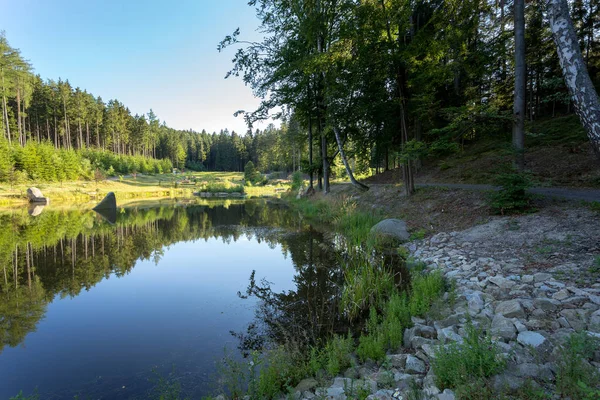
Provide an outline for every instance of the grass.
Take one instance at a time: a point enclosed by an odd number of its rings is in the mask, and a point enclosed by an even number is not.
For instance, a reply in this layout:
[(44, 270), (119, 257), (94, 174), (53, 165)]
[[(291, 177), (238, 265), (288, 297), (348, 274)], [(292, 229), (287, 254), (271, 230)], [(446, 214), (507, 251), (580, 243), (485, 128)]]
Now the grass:
[(346, 239), (349, 246), (372, 248), (375, 244), (375, 239), (369, 235), (370, 229), (383, 219), (383, 215), (375, 211), (367, 211), (359, 209), (356, 203), (346, 198), (337, 198), (329, 200), (312, 200), (308, 199), (292, 200), (289, 201), (290, 205), (296, 210), (305, 218), (318, 224), (329, 224), (333, 230), (343, 235)]
[[(124, 176), (98, 181), (44, 182), (27, 182), (12, 186), (6, 183), (0, 184), (0, 205), (17, 205), (27, 203), (26, 192), (29, 187), (34, 186), (38, 187), (46, 197), (50, 198), (52, 203), (73, 202), (81, 203), (100, 200), (109, 192), (114, 192), (119, 200), (142, 198), (177, 197), (190, 197), (195, 192), (205, 188), (209, 191), (216, 192), (244, 192), (243, 181), (243, 173), (233, 172), (195, 172), (183, 174), (171, 174)], [(279, 184), (275, 186), (263, 186), (246, 188), (246, 192), (250, 197), (274, 195), (286, 186)]]
[(556, 378), (557, 390), (564, 397), (576, 399), (596, 399), (600, 398), (600, 375), (594, 366), (592, 366), (589, 362), (594, 352), (599, 350), (599, 346), (598, 339), (591, 337), (585, 332), (573, 333), (560, 345), (557, 360), (557, 365), (558, 369)]
[(404, 330), (412, 325), (411, 316), (422, 317), (427, 313), (434, 302), (439, 299), (444, 292), (445, 284), (441, 273), (437, 271), (429, 274), (414, 273), (411, 278), (411, 286), (408, 294), (404, 292), (397, 292), (391, 295), (380, 314), (373, 305), (370, 309), (369, 316), (364, 334), (359, 339), (359, 345), (357, 351), (359, 358), (364, 361), (370, 359), (376, 361), (380, 361), (384, 359), (387, 350), (397, 350), (402, 344)]
[(457, 397), (463, 399), (482, 398), (487, 389), (486, 379), (502, 371), (505, 367), (505, 362), (499, 358), (499, 350), (489, 336), (483, 336), (481, 331), (469, 323), (466, 327), (466, 335), (462, 344), (454, 343), (438, 349), (432, 362), (432, 366), (436, 377), (436, 384), (441, 389), (449, 388), (455, 390)]

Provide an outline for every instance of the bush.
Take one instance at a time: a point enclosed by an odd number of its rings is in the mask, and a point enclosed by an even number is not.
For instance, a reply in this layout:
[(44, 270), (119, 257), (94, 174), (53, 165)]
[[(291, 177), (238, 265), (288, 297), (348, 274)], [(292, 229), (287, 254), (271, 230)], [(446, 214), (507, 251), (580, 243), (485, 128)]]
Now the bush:
[(304, 182), (302, 174), (300, 171), (297, 171), (292, 174), (291, 187), (292, 192), (293, 191), (297, 191), (298, 190), (302, 187)]
[(527, 211), (531, 208), (531, 196), (525, 191), (532, 186), (531, 177), (527, 174), (515, 170), (498, 175), (495, 182), (501, 189), (490, 196), (490, 205), (493, 212), (503, 215)]
[(436, 384), (441, 389), (448, 388), (455, 389), (459, 398), (469, 398), (460, 395), (465, 393), (469, 393), (472, 389), (481, 390), (484, 379), (498, 373), (504, 369), (506, 363), (498, 357), (499, 353), (498, 349), (489, 336), (482, 336), (482, 332), (469, 323), (466, 327), (466, 336), (463, 344), (453, 343), (446, 347), (441, 347), (435, 354), (432, 365), (436, 378)]
[(594, 352), (598, 350), (598, 340), (590, 336), (585, 332), (571, 334), (559, 348), (559, 354), (557, 358), (557, 364), (558, 368), (556, 380), (558, 391), (565, 397), (569, 397), (575, 399), (595, 399), (600, 398), (600, 390), (597, 389), (600, 385), (600, 376), (596, 368), (591, 365), (589, 361)]
[(262, 174), (257, 170), (256, 169), (252, 161), (247, 161), (249, 162), (245, 165), (244, 172), (244, 179), (246, 184), (254, 184), (261, 183), (263, 179)]

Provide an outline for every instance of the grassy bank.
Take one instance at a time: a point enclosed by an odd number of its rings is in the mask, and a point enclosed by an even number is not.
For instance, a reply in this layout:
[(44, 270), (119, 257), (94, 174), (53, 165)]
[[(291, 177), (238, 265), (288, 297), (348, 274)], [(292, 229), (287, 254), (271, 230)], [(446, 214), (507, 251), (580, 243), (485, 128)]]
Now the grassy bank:
[(34, 186), (39, 188), (46, 197), (50, 198), (51, 203), (82, 203), (100, 200), (109, 192), (114, 192), (119, 200), (155, 198), (168, 198), (192, 196), (194, 192), (205, 190), (212, 192), (240, 192), (252, 197), (276, 195), (285, 187), (280, 184), (251, 187), (243, 186), (243, 174), (232, 172), (199, 172), (186, 174), (129, 175), (95, 181), (84, 181), (52, 182), (48, 183), (32, 181), (15, 185), (11, 185), (6, 183), (0, 184), (0, 204), (5, 206), (27, 204), (26, 192), (28, 188)]
[[(351, 329), (346, 335), (334, 334), (304, 348), (294, 341), (271, 345), (242, 362), (226, 357), (219, 375), (222, 391), (232, 398), (269, 399), (292, 393), (296, 385), (305, 378), (313, 378), (322, 384), (361, 362), (374, 362), (382, 365), (386, 363), (386, 354), (398, 352), (402, 346), (404, 329), (412, 327), (412, 317), (423, 317), (449, 288), (440, 273), (426, 274), (422, 265), (412, 265), (409, 282), (399, 280), (399, 271), (397, 265), (386, 265), (382, 257), (372, 257), (375, 242), (370, 234), (370, 228), (385, 217), (380, 213), (361, 209), (349, 199), (289, 199), (290, 206), (310, 222), (333, 231), (345, 240), (346, 256), (338, 261), (344, 275), (344, 283), (340, 293), (340, 313), (351, 322)], [(352, 390), (356, 398), (363, 399), (371, 393), (359, 382)], [(398, 248), (387, 248), (396, 251), (401, 258), (401, 264), (407, 263), (406, 254)]]

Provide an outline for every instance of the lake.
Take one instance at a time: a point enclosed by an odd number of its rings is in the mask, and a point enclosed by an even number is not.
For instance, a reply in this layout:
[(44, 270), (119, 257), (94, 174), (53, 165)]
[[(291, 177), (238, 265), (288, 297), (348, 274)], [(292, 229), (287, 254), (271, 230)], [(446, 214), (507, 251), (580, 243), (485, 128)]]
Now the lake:
[(116, 216), (107, 218), (87, 209), (55, 209), (48, 207), (36, 216), (30, 216), (26, 210), (2, 211), (0, 217), (0, 399), (6, 399), (20, 392), (30, 395), (36, 388), (42, 399), (92, 398), (97, 399), (146, 399), (162, 376), (177, 382), (185, 395), (196, 398), (212, 393), (217, 387), (216, 363), (226, 354), (235, 358), (271, 340), (276, 341), (299, 332), (309, 340), (343, 329), (336, 304), (343, 275), (336, 266), (340, 255), (334, 240), (314, 229), (284, 206), (264, 200), (212, 202), (198, 199), (186, 203), (140, 204), (119, 209)]

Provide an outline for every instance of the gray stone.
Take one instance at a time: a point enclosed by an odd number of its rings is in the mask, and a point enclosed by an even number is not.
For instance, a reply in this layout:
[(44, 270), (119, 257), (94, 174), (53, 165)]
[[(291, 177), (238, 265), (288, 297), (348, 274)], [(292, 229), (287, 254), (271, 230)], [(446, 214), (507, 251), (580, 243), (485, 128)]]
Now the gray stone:
[(438, 400), (455, 400), (456, 397), (453, 391), (448, 389), (445, 389), (442, 393), (437, 395)]
[(502, 289), (509, 289), (513, 287), (516, 283), (503, 277), (499, 276), (489, 277), (489, 281), (493, 283)]
[(521, 278), (521, 282), (526, 283), (531, 283), (535, 280), (534, 279), (533, 275), (523, 275)]
[(590, 331), (596, 332), (600, 333), (600, 310), (599, 310), (597, 311), (596, 311), (590, 316), (589, 327), (588, 327)]
[(577, 331), (585, 330), (587, 326), (586, 320), (587, 320), (586, 312), (582, 310), (574, 309), (563, 309), (560, 313), (568, 322), (571, 327)]
[(569, 291), (565, 289), (562, 289), (552, 295), (552, 297), (553, 299), (561, 301), (566, 299), (570, 297), (570, 293)]
[(405, 354), (392, 354), (394, 355), (389, 355), (388, 354), (387, 359), (391, 366), (395, 368), (404, 369), (406, 362), (407, 355)]
[(518, 334), (517, 341), (524, 346), (530, 346), (536, 348), (540, 346), (546, 342), (546, 338), (540, 334), (536, 332), (529, 331), (525, 331)]
[(326, 399), (331, 400), (346, 400), (346, 396), (343, 387), (330, 387), (326, 389)]
[(377, 224), (371, 228), (371, 234), (377, 237), (385, 239), (391, 239), (401, 243), (406, 242), (410, 240), (410, 235), (407, 230), (406, 224), (404, 221), (397, 219), (385, 219)]
[(295, 390), (299, 392), (303, 392), (311, 390), (317, 387), (318, 383), (316, 379), (312, 378), (305, 378), (299, 382), (295, 388)]
[(548, 273), (536, 273), (535, 275), (534, 273), (534, 278), (535, 282), (541, 282), (549, 280), (552, 278), (552, 275)]
[(394, 391), (385, 389), (381, 389), (383, 390), (378, 390), (376, 393), (372, 394), (367, 397), (367, 400), (393, 400)]
[(27, 189), (27, 197), (29, 202), (31, 203), (35, 203), (44, 204), (44, 205), (49, 204), (49, 200), (45, 197), (43, 195), (41, 191), (36, 187), (31, 187)]
[(512, 318), (512, 317), (523, 318), (525, 315), (524, 311), (518, 300), (514, 299), (500, 302), (496, 307), (495, 313), (505, 316), (503, 317)]
[(337, 377), (333, 379), (335, 380), (331, 386), (333, 389), (333, 387), (350, 388), (352, 385), (352, 379), (348, 378)]
[(413, 331), (414, 335), (420, 336), (424, 338), (435, 339), (437, 335), (436, 330), (435, 328), (427, 325), (424, 325), (418, 324), (413, 326)]
[(483, 308), (484, 306), (484, 301), (480, 294), (476, 292), (468, 296), (468, 307), (471, 315), (479, 313)]
[(512, 321), (506, 318), (500, 314), (496, 314), (492, 321), (491, 331), (492, 335), (494, 335), (506, 340), (511, 340), (515, 339), (516, 335), (516, 331), (515, 326)]
[(416, 357), (412, 355), (408, 355), (406, 361), (405, 370), (407, 373), (418, 374), (422, 374), (426, 372), (426, 367), (425, 363)]
[(493, 387), (496, 392), (502, 392), (508, 389), (511, 390), (515, 390), (522, 386), (524, 382), (523, 379), (508, 373), (504, 373), (494, 377), (492, 381), (493, 383)]
[(556, 300), (552, 300), (545, 298), (536, 298), (534, 301), (534, 307), (541, 310), (546, 311), (555, 311), (557, 308)]
[(457, 333), (456, 332), (454, 327), (447, 327), (438, 331), (438, 339), (444, 342), (448, 342), (449, 341), (461, 343), (463, 342), (463, 338)]

